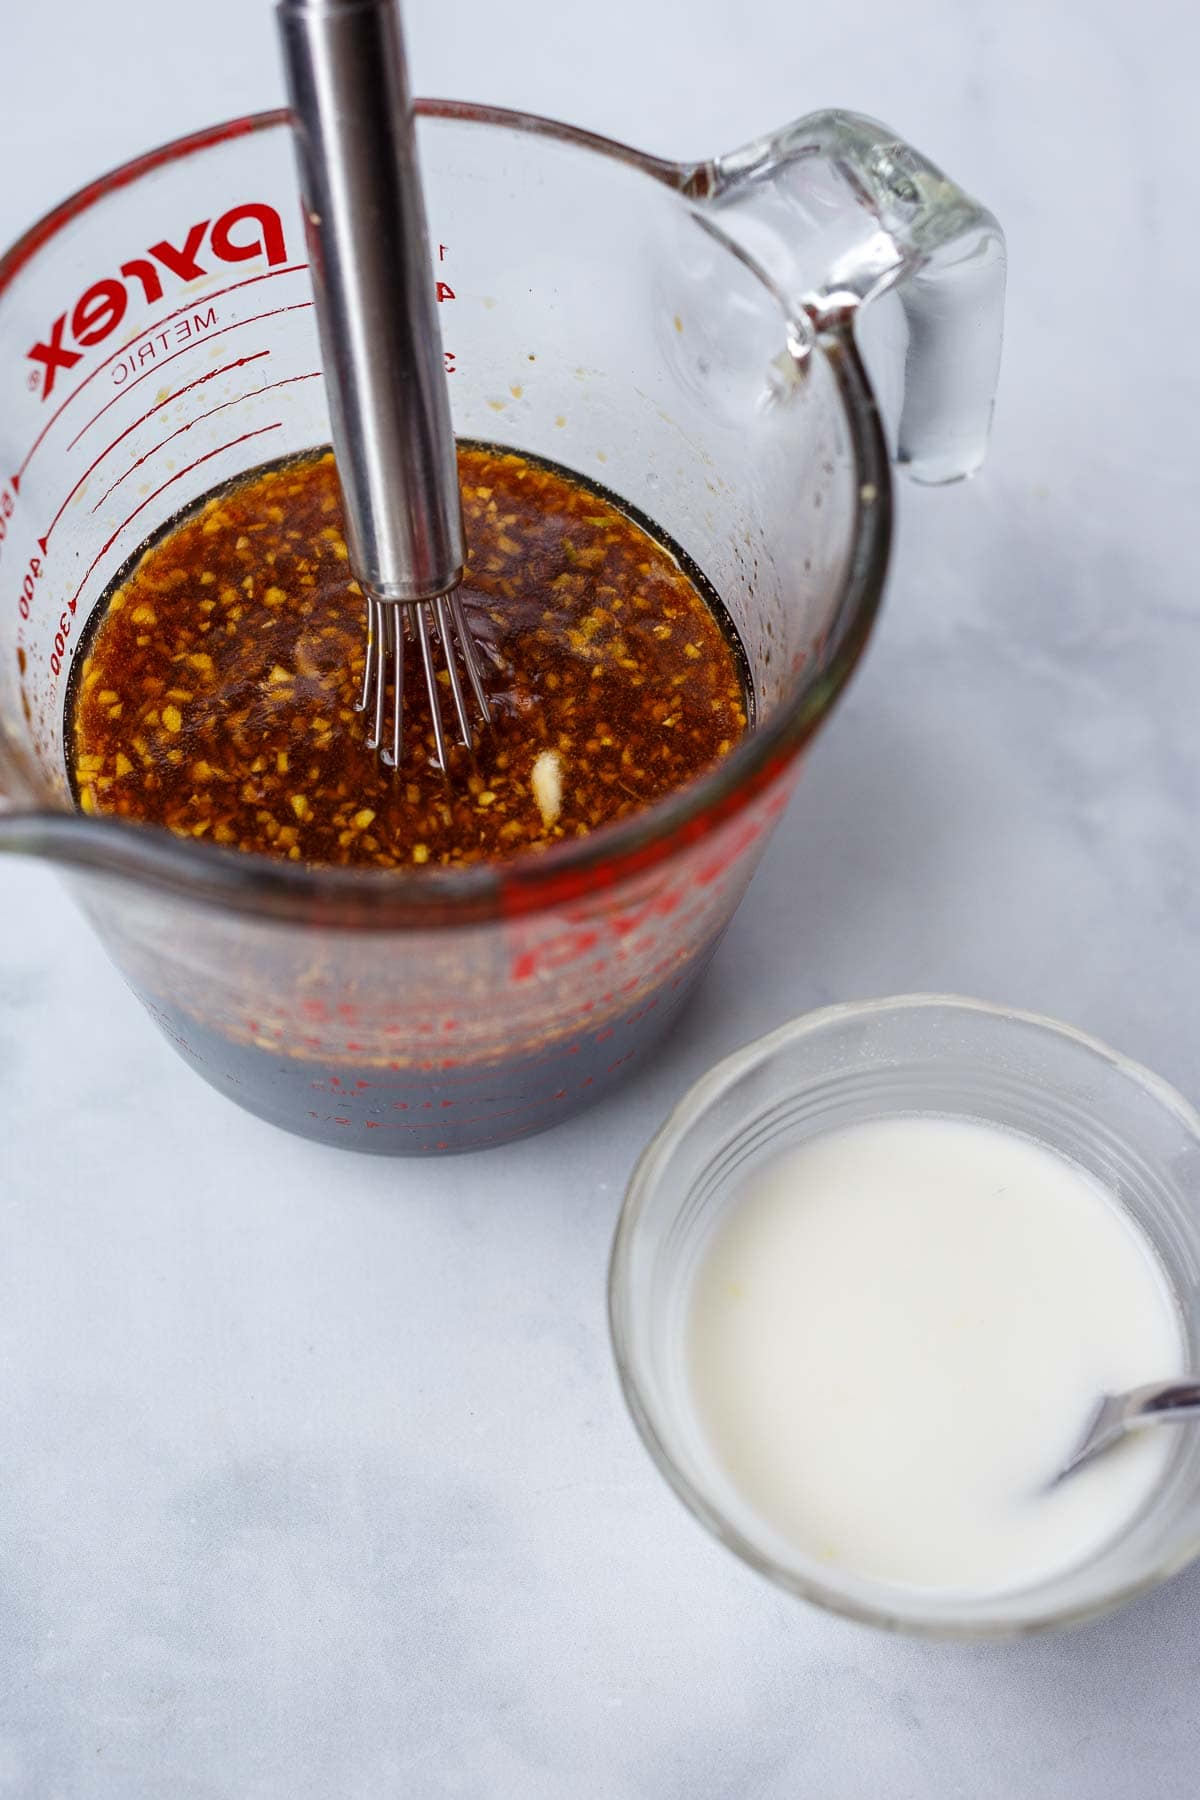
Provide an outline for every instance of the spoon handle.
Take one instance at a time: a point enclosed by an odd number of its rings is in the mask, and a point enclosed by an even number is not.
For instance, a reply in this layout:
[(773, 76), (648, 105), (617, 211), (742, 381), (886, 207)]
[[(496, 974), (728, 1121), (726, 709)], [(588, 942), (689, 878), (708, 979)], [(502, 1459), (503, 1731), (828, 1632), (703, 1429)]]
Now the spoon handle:
[(1129, 1431), (1156, 1424), (1180, 1422), (1200, 1416), (1200, 1380), (1178, 1380), (1150, 1383), (1117, 1394), (1107, 1394), (1102, 1398), (1074, 1451), (1050, 1484), (1056, 1485), (1114, 1444)]
[(1171, 1422), (1200, 1416), (1200, 1380), (1176, 1380), (1168, 1382), (1149, 1383), (1133, 1389), (1123, 1396), (1121, 1410), (1123, 1418), (1128, 1424)]

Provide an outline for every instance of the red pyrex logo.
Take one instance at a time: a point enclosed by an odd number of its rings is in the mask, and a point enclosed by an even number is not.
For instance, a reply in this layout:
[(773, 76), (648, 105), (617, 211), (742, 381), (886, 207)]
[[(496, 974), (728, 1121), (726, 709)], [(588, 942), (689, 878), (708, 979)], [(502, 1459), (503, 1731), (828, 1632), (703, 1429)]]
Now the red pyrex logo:
[(138, 284), (147, 304), (152, 305), (163, 297), (163, 271), (184, 284), (199, 279), (209, 272), (201, 258), (206, 253), (219, 262), (236, 263), (264, 256), (272, 267), (288, 260), (279, 212), (267, 204), (250, 203), (231, 208), (211, 223), (207, 218), (189, 227), (179, 245), (163, 240), (149, 246), (145, 254), (121, 264), (119, 274), (94, 281), (76, 300), (68, 315), (65, 311), (53, 323), (44, 340), (36, 343), (27, 354), (41, 372), (41, 396), (44, 401), (52, 393), (59, 370), (69, 370), (80, 362), (84, 349), (94, 347), (112, 334), (123, 321), (130, 301), (132, 284)]

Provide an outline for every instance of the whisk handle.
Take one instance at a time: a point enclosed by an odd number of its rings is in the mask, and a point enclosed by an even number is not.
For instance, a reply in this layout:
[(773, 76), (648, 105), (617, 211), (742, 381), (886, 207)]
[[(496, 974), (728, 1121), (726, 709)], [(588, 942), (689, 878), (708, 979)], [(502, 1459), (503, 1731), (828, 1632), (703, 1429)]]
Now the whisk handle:
[(290, 99), (335, 455), (342, 489), (351, 564), (364, 590), (381, 601), (410, 601), (445, 593), (461, 579), (465, 553), (456, 461), (398, 0), (279, 0), (277, 18)]

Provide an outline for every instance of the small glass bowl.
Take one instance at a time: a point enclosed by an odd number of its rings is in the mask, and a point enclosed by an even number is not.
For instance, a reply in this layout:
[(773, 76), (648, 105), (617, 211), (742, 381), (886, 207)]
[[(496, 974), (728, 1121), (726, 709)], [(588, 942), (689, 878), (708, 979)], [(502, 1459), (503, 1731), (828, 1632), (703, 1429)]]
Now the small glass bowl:
[(689, 1397), (683, 1347), (690, 1282), (715, 1224), (755, 1168), (810, 1136), (869, 1119), (915, 1113), (968, 1118), (1019, 1131), (1070, 1158), (1114, 1192), (1155, 1248), (1176, 1298), (1190, 1368), (1200, 1368), (1200, 1115), (1168, 1084), (1084, 1034), (1050, 1020), (957, 997), (916, 995), (830, 1008), (802, 1017), (730, 1056), (692, 1087), (647, 1148), (634, 1171), (618, 1223), (610, 1268), (610, 1322), (617, 1366), (628, 1405), (650, 1454), (688, 1508), (728, 1547), (767, 1577), (808, 1601), (879, 1627), (943, 1637), (995, 1638), (1061, 1626), (1098, 1616), (1165, 1579), (1200, 1554), (1200, 1430), (1178, 1429), (1161, 1481), (1132, 1522), (1088, 1559), (1021, 1589), (968, 1597), (895, 1588), (817, 1563), (778, 1537), (741, 1499), (717, 1466)]

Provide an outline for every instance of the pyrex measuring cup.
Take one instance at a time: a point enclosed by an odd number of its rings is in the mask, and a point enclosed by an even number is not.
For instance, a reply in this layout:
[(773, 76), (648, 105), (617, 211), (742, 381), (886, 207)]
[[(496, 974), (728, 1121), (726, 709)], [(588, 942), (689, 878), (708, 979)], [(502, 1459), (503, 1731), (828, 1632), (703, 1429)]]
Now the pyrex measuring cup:
[(739, 630), (754, 680), (757, 727), (716, 769), (644, 815), (513, 865), (395, 874), (308, 870), (73, 811), (64, 764), (64, 700), (82, 629), (119, 569), (174, 515), (223, 481), (328, 440), (328, 429), (288, 122), (281, 112), (235, 121), (162, 148), (95, 182), (36, 225), (0, 262), (0, 792), (0, 846), (54, 859), (126, 977), (177, 1048), (210, 1082), (264, 1118), (328, 1142), (392, 1153), (432, 1153), (495, 1143), (546, 1127), (605, 1092), (670, 1024), (728, 922), (794, 784), (800, 753), (835, 701), (869, 634), (887, 563), (891, 508), (888, 449), (854, 332), (862, 304), (891, 294), (889, 382), (904, 365), (897, 453), (919, 478), (943, 481), (973, 470), (982, 454), (999, 354), (1003, 245), (993, 219), (882, 127), (848, 114), (817, 115), (713, 161), (678, 166), (542, 119), (455, 103), (423, 102), (418, 128), (456, 433), (551, 458), (649, 514), (713, 582)]

